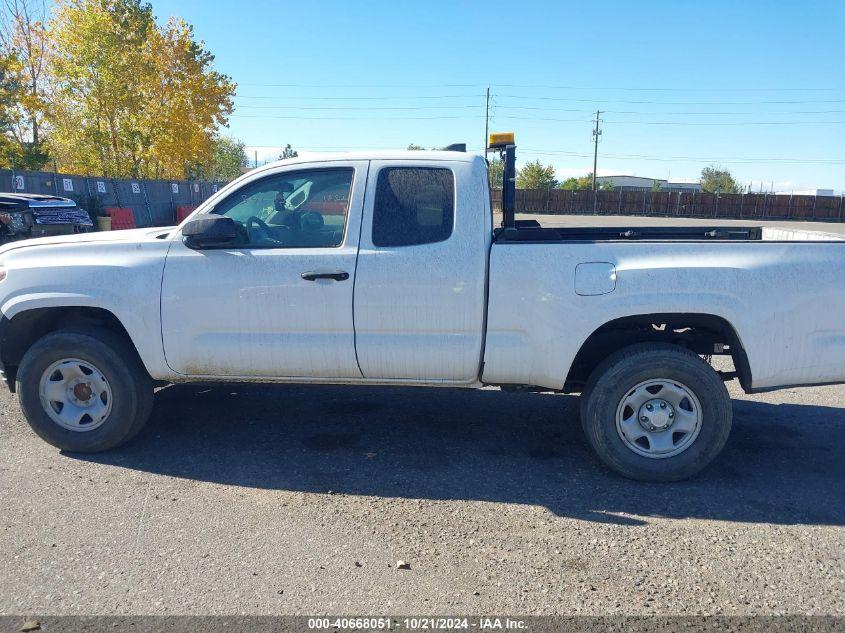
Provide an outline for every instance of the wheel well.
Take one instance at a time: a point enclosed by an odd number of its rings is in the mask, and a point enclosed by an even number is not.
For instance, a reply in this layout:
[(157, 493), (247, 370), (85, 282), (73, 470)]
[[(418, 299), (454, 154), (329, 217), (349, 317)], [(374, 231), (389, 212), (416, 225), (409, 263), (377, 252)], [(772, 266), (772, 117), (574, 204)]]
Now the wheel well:
[(622, 348), (636, 343), (659, 342), (675, 344), (701, 355), (724, 355), (732, 357), (737, 376), (744, 390), (751, 388), (751, 374), (747, 356), (734, 329), (728, 321), (715, 315), (686, 313), (659, 313), (628, 316), (608, 322), (593, 332), (584, 343), (577, 354), (570, 369), (565, 385), (565, 391), (580, 391), (595, 368), (609, 355)]
[(3, 318), (0, 327), (0, 358), (10, 389), (14, 390), (16, 372), (21, 360), (32, 345), (49, 333), (70, 327), (89, 326), (103, 327), (123, 337), (135, 348), (130, 336), (118, 318), (110, 311), (100, 308), (78, 306), (80, 307), (56, 307), (27, 310), (16, 315), (11, 319)]

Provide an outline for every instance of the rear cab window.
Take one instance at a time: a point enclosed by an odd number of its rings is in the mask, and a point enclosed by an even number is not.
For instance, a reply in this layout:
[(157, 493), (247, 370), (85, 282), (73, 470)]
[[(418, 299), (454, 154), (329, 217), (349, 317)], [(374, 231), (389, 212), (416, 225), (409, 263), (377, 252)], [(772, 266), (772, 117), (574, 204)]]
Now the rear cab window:
[(454, 224), (455, 206), (455, 179), (451, 169), (428, 167), (385, 167), (379, 173), (377, 180), (373, 216), (372, 241), (374, 246), (393, 247), (428, 244), (445, 241), (451, 236)]

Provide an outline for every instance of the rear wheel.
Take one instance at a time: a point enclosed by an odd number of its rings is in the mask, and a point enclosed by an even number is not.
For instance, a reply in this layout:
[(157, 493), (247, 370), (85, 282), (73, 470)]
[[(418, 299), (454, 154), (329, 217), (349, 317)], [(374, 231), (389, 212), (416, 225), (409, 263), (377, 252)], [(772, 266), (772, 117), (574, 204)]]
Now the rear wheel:
[(152, 409), (153, 383), (131, 346), (124, 339), (110, 331), (96, 328), (55, 331), (41, 339), (27, 351), (18, 369), (16, 386), (22, 410), (30, 426), (42, 439), (61, 449), (79, 452), (95, 452), (114, 448), (135, 436), (146, 422)]
[(581, 412), (582, 423), (588, 442), (606, 465), (623, 476), (642, 481), (674, 481), (688, 478), (705, 468), (721, 451), (729, 435), (732, 421), (731, 401), (724, 384), (718, 374), (696, 354), (677, 346), (664, 344), (640, 344), (624, 349), (611, 356), (593, 372), (582, 395)]

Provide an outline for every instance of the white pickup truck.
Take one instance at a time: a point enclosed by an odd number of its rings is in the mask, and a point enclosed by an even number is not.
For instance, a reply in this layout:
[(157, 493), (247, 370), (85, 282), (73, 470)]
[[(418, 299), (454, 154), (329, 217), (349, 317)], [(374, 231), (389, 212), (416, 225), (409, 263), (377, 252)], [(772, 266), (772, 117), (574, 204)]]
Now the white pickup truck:
[[(699, 471), (716, 457), (729, 436), (733, 409), (723, 381), (737, 378), (748, 393), (798, 385), (845, 382), (845, 245), (822, 234), (804, 234), (805, 242), (766, 228), (556, 229), (513, 220), (513, 145), (506, 142), (505, 221), (494, 230), (486, 161), (454, 150), (329, 155), (281, 161), (250, 172), (216, 193), (179, 227), (44, 238), (12, 243), (0, 248), (0, 366), (33, 430), (49, 443), (71, 452), (112, 449), (137, 435), (151, 413), (155, 384), (195, 381), (302, 382), (548, 390), (582, 394), (581, 420), (589, 443), (609, 467), (627, 477), (652, 481), (680, 480)], [(718, 373), (708, 362), (713, 355), (730, 355), (735, 371)]]

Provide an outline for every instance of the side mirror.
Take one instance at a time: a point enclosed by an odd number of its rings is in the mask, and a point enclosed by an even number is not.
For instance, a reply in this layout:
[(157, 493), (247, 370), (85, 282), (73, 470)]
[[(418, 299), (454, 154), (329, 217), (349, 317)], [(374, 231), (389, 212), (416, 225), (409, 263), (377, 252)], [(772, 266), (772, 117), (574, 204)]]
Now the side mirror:
[(223, 247), (232, 244), (238, 237), (237, 225), (232, 218), (224, 216), (210, 214), (201, 216), (186, 223), (182, 229), (182, 234), (187, 247), (198, 250), (205, 248)]

